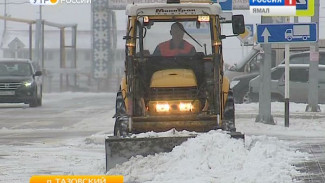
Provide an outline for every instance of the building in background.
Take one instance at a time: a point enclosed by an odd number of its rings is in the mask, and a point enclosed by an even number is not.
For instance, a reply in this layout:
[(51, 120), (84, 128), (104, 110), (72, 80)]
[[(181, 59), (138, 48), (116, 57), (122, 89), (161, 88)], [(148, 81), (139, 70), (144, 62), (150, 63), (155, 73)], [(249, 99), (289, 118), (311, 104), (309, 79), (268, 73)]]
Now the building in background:
[[(92, 43), (91, 11), (91, 4), (79, 5), (66, 5), (60, 4), (60, 5), (48, 7), (42, 6), (42, 19), (48, 21), (59, 24), (77, 24), (76, 58), (77, 58), (77, 84), (74, 85), (74, 78), (76, 71), (68, 68), (73, 68), (72, 50), (68, 47), (71, 45), (71, 29), (65, 29), (65, 45), (66, 67), (65, 71), (60, 70), (60, 29), (44, 26), (44, 59), (45, 91), (62, 91), (60, 87), (60, 74), (64, 73), (64, 78), (65, 86), (63, 91), (70, 90), (97, 91), (96, 80), (93, 78)], [(6, 27), (4, 20), (0, 20), (0, 27), (4, 27), (1, 33), (1, 56), (8, 57), (29, 58), (29, 24), (6, 21)], [(123, 72), (123, 66), (124, 55), (122, 39), (125, 30), (119, 30), (116, 35), (120, 38), (117, 45), (118, 49), (114, 55), (112, 67), (109, 76), (115, 76), (108, 78), (108, 87), (103, 90), (117, 90), (118, 86), (118, 81)], [(28, 4), (20, 4), (16, 5), (7, 3), (7, 16), (14, 18), (33, 20), (39, 19), (40, 11), (39, 7)], [(18, 39), (24, 46), (17, 51), (10, 49), (9, 44)], [(33, 25), (32, 42), (32, 54), (34, 59), (35, 47), (35, 25)]]

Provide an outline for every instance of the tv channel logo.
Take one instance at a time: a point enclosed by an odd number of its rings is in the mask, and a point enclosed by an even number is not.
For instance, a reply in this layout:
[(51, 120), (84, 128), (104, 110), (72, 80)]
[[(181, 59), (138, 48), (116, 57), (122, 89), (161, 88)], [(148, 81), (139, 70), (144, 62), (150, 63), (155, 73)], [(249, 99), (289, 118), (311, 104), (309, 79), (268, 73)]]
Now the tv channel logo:
[(307, 10), (308, 8), (308, 0), (296, 0), (296, 6), (297, 10)]
[(273, 16), (313, 16), (314, 14), (314, 0), (249, 0), (250, 6), (250, 13), (254, 15)]
[(93, 0), (30, 0), (30, 3), (33, 5), (55, 5), (59, 3), (74, 4), (91, 4), (91, 1)]
[(59, 0), (30, 0), (30, 3), (33, 5), (56, 5), (57, 4)]

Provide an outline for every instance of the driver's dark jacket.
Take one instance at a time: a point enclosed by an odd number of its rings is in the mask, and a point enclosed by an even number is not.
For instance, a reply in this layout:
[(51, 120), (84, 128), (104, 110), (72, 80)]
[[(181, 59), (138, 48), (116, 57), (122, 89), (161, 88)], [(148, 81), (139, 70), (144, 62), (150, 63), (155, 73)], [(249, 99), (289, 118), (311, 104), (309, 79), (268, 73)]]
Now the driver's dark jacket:
[(173, 45), (172, 40), (170, 40), (159, 44), (156, 48), (153, 54), (153, 55), (166, 56), (166, 57), (171, 56), (189, 55), (194, 55), (196, 51), (193, 45), (184, 40), (183, 39), (182, 45), (181, 43), (179, 47), (175, 47), (177, 46)]

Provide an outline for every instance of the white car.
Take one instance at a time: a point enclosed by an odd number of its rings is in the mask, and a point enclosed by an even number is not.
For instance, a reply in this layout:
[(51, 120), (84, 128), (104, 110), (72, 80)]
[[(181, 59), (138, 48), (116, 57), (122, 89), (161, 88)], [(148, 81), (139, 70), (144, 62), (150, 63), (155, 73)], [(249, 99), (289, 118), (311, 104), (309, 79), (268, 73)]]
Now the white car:
[[(290, 84), (289, 82), (290, 90), (290, 101), (294, 102), (298, 102), (305, 103), (308, 101), (308, 94), (309, 68), (310, 52), (301, 52), (303, 53), (294, 54), (290, 56), (290, 65), (289, 63), (290, 71)], [(285, 82), (284, 77), (285, 69), (284, 60), (283, 63), (279, 65), (271, 70), (271, 101), (284, 101), (285, 92)], [(321, 52), (320, 51), (319, 71), (318, 76), (319, 74), (318, 82), (319, 80), (319, 103), (325, 103), (325, 51)], [(249, 81), (249, 91), (248, 93), (249, 101), (256, 102), (258, 101), (259, 93), (260, 75)]]

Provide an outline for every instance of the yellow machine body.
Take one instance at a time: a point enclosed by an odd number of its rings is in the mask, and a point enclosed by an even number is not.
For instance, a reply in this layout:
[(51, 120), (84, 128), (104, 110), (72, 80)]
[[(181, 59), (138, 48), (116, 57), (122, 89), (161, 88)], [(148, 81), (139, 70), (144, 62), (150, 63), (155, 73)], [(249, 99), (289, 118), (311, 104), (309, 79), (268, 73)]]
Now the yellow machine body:
[[(232, 137), (239, 138), (244, 138), (243, 134), (236, 132), (234, 114), (234, 103), (228, 79), (223, 76), (223, 70), (222, 39), (226, 38), (221, 33), (222, 13), (221, 6), (217, 3), (207, 3), (202, 3), (171, 3), (131, 4), (127, 6), (126, 11), (128, 18), (125, 40), (125, 76), (122, 80), (117, 94), (114, 132), (114, 136), (106, 138), (105, 142), (106, 152), (106, 165), (107, 170), (135, 155), (145, 155), (169, 151), (174, 147), (192, 136), (180, 137), (132, 138), (124, 138), (132, 134), (144, 133), (152, 131), (157, 132), (162, 132), (174, 129), (180, 131), (184, 130), (198, 132), (207, 132), (211, 130), (221, 129), (229, 132)], [(195, 54), (171, 56), (157, 55), (156, 46), (163, 41), (163, 35), (170, 38), (169, 28), (175, 23), (183, 24), (184, 39), (195, 47)]]

